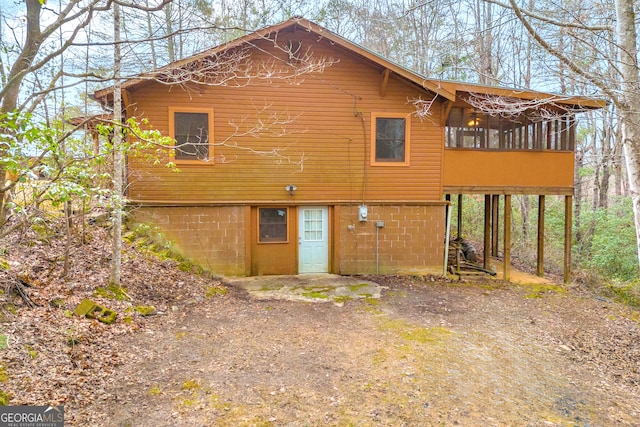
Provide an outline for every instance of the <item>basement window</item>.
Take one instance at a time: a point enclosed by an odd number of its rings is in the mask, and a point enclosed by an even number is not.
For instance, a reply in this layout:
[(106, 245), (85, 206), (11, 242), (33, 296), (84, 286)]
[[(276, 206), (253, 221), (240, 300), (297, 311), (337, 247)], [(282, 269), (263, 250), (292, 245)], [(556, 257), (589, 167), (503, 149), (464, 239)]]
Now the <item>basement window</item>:
[(213, 109), (186, 108), (169, 108), (169, 127), (170, 135), (175, 141), (175, 146), (173, 152), (173, 157), (177, 163), (198, 163), (207, 162), (213, 159)]
[(259, 243), (288, 243), (288, 208), (258, 208), (258, 215)]

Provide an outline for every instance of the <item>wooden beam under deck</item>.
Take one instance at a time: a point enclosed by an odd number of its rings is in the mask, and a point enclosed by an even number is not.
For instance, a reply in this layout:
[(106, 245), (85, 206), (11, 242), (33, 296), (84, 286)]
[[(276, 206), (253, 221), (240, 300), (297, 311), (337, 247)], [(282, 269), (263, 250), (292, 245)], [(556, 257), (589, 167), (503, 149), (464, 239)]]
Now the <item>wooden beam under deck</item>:
[(466, 186), (449, 186), (445, 185), (443, 188), (443, 193), (452, 194), (475, 194), (482, 195), (486, 194), (503, 195), (512, 194), (535, 195), (573, 195), (574, 187), (519, 187), (515, 186), (511, 187), (504, 186), (496, 187)]
[(492, 211), (491, 207), (492, 203), (492, 196), (487, 194), (485, 197), (484, 220), (484, 232), (483, 267), (488, 270), (490, 266), (491, 248), (491, 239)]
[(492, 240), (491, 255), (497, 258), (499, 249), (499, 215), (500, 197), (497, 193), (492, 196), (492, 222), (491, 226), (492, 230)]
[(537, 242), (537, 267), (536, 271), (538, 276), (543, 277), (544, 275), (544, 245), (545, 203), (545, 195), (539, 195), (538, 208), (538, 219)]
[(458, 194), (458, 198), (457, 209), (458, 207), (457, 216), (457, 237), (461, 239), (462, 231), (462, 206), (463, 196), (462, 194)]

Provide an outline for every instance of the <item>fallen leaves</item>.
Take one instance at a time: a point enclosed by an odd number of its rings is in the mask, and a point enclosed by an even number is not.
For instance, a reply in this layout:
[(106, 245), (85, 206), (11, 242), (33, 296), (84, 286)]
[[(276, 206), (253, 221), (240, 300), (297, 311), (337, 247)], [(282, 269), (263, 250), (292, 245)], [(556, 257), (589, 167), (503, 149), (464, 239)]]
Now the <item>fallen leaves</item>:
[[(180, 271), (171, 261), (160, 261), (125, 244), (126, 255), (122, 278), (124, 298), (113, 297), (106, 292), (95, 292), (100, 288), (109, 290), (108, 284), (110, 248), (103, 243), (110, 240), (107, 229), (92, 226), (87, 244), (77, 243), (71, 262), (71, 274), (61, 278), (62, 268), (61, 256), (64, 252), (63, 242), (52, 238), (49, 245), (33, 244), (25, 235), (2, 240), (11, 270), (2, 272), (5, 282), (22, 283), (29, 299), (20, 298), (13, 293), (14, 289), (6, 286), (7, 291), (0, 293), (0, 355), (6, 374), (6, 381), (0, 383), (0, 404), (23, 405), (65, 405), (65, 412), (69, 425), (88, 425), (78, 415), (80, 409), (110, 397), (108, 390), (113, 389), (118, 378), (115, 374), (121, 365), (139, 356), (132, 354), (121, 354), (117, 349), (117, 342), (144, 328), (144, 315), (168, 310), (198, 296), (204, 297), (205, 289), (218, 286), (220, 282)], [(72, 315), (74, 309), (86, 298), (116, 311), (119, 315), (114, 323), (107, 325), (94, 319)]]

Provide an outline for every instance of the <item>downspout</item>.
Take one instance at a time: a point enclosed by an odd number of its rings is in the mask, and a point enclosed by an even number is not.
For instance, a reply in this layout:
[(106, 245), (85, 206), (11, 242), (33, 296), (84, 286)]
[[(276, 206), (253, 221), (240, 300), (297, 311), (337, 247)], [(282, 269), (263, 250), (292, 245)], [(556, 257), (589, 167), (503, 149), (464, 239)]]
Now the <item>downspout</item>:
[(448, 266), (448, 252), (450, 237), (451, 212), (452, 211), (450, 202), (446, 206), (446, 220), (445, 243), (444, 252), (443, 273), (443, 277), (446, 278)]
[(376, 227), (376, 275), (380, 274), (379, 273), (379, 227)]
[(376, 221), (376, 275), (379, 274), (379, 230), (385, 226), (384, 221)]

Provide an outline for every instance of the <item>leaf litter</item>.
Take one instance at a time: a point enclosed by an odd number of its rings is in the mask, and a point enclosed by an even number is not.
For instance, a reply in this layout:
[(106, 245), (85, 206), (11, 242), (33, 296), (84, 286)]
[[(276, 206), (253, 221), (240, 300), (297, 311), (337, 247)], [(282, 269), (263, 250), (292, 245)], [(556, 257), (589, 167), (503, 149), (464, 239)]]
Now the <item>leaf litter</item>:
[[(37, 306), (31, 309), (12, 293), (0, 294), (1, 330), (6, 348), (0, 348), (0, 398), (6, 397), (10, 405), (63, 405), (68, 426), (154, 425), (261, 426), (346, 425), (370, 426), (455, 425), (582, 425), (636, 425), (640, 415), (640, 335), (637, 311), (596, 297), (578, 285), (565, 292), (545, 292), (538, 298), (529, 298), (526, 287), (493, 281), (488, 283), (457, 283), (430, 277), (385, 276), (363, 278), (388, 287), (380, 300), (353, 300), (341, 304), (252, 299), (244, 290), (225, 285), (223, 279), (182, 271), (173, 260), (158, 258), (125, 243), (122, 284), (128, 298), (113, 298), (96, 290), (108, 283), (110, 252), (108, 229), (91, 228), (91, 239), (74, 252), (69, 276), (61, 277), (63, 244), (54, 240), (46, 242), (16, 237), (2, 241), (11, 272), (29, 284), (27, 291)], [(85, 297), (119, 313), (112, 325), (69, 314)], [(135, 307), (154, 307), (146, 317)]]

